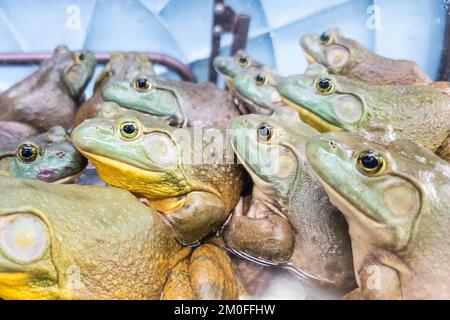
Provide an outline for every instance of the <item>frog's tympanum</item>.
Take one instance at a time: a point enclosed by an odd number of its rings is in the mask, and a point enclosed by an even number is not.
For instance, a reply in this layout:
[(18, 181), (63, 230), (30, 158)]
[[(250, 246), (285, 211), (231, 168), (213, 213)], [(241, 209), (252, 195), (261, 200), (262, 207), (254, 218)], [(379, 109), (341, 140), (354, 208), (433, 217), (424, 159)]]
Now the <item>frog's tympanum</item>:
[(406, 60), (396, 60), (387, 58), (377, 55), (369, 50), (360, 45), (357, 41), (344, 37), (338, 29), (331, 29), (319, 35), (317, 34), (309, 34), (302, 37), (300, 42), (309, 63), (319, 63), (325, 66), (331, 74), (341, 75), (370, 84), (399, 84), (403, 85), (414, 84), (428, 84), (432, 82), (427, 75), (415, 62)]
[(235, 77), (250, 70), (262, 68), (264, 66), (258, 62), (253, 60), (248, 53), (243, 50), (239, 50), (234, 57), (228, 56), (219, 56), (214, 59), (213, 64), (216, 71), (222, 75), (225, 79), (228, 88), (234, 93), (233, 85), (232, 82)]
[(303, 121), (321, 131), (333, 131), (337, 130), (354, 131), (361, 127), (366, 127), (371, 121), (382, 122), (389, 122), (395, 131), (407, 138), (435, 152), (449, 135), (450, 121), (450, 95), (443, 89), (425, 85), (393, 86), (383, 86), (367, 85), (342, 76), (324, 75), (314, 76), (310, 74), (277, 78), (277, 89), (285, 103), (299, 112)]
[[(75, 185), (56, 185), (34, 180), (26, 180), (0, 177), (0, 284), (0, 298), (7, 299), (157, 299), (161, 297), (175, 299), (235, 299), (240, 296), (236, 276), (229, 259), (225, 252), (212, 245), (206, 245), (198, 248), (191, 254), (192, 248), (183, 247), (177, 242), (171, 229), (161, 219), (155, 210), (146, 206), (127, 191), (112, 187), (81, 186)], [(183, 286), (174, 286), (174, 278), (183, 281)]]
[(286, 107), (277, 110), (270, 116), (252, 114), (236, 118), (231, 125), (231, 137), (234, 150), (251, 176), (254, 184), (250, 209), (245, 213), (233, 216), (226, 230), (225, 237), (226, 245), (238, 253), (244, 253), (256, 261), (260, 259), (282, 264), (302, 277), (313, 285), (348, 290), (356, 287), (353, 272), (351, 248), (347, 225), (342, 215), (329, 201), (324, 189), (315, 178), (306, 162), (305, 147), (308, 138), (314, 135), (318, 132), (301, 122), (296, 112)]
[(30, 137), (16, 144), (4, 146), (0, 146), (0, 175), (28, 179), (37, 179), (48, 182), (65, 183), (69, 183), (74, 181), (79, 176), (86, 166), (87, 161), (75, 147), (69, 142), (69, 138), (64, 128), (56, 126), (45, 133), (36, 136)]
[(178, 127), (193, 126), (196, 122), (203, 126), (218, 126), (225, 128), (233, 118), (241, 114), (234, 102), (233, 97), (229, 92), (219, 89), (213, 84), (208, 82), (200, 84), (181, 81), (161, 77), (157, 77), (148, 73), (144, 73), (131, 80), (115, 81), (105, 86), (102, 91), (102, 96), (105, 101), (114, 102), (122, 107), (134, 110), (151, 115), (164, 121), (169, 125)]
[(155, 73), (152, 65), (147, 54), (134, 52), (113, 52), (109, 61), (100, 74), (95, 83), (93, 96), (81, 105), (76, 114), (74, 124), (76, 125), (88, 118), (92, 118), (96, 117), (103, 103), (102, 95), (102, 90), (106, 85), (118, 80), (129, 81), (133, 81), (139, 74), (146, 73), (154, 75)]
[(154, 208), (161, 212), (168, 223), (172, 225), (182, 243), (194, 243), (220, 228), (238, 202), (243, 185), (242, 176), (242, 167), (236, 164), (232, 150), (222, 130), (213, 128), (177, 128), (169, 126), (159, 120), (130, 110), (109, 108), (107, 116), (102, 108), (102, 117), (86, 120), (74, 129), (71, 135), (71, 141), (96, 167), (101, 178), (108, 184), (126, 189), (141, 197), (146, 198)]
[[(96, 63), (94, 55), (86, 51), (71, 52), (66, 46), (60, 46), (55, 49), (53, 56), (42, 63), (38, 70), (0, 95), (0, 131), (4, 131), (3, 121), (9, 121), (9, 126), (4, 130), (13, 131), (0, 136), (10, 137), (19, 136), (23, 138), (23, 124), (27, 125), (27, 130), (35, 128), (38, 132), (43, 132), (56, 125), (62, 126), (67, 128), (71, 126), (75, 112), (86, 86), (93, 74)], [(12, 139), (7, 141), (4, 139), (0, 144), (19, 141)], [(13, 126), (11, 122), (19, 123), (17, 127)]]
[(311, 138), (306, 148), (308, 162), (321, 181), (329, 195), (331, 200), (344, 214), (349, 225), (349, 230), (352, 243), (355, 271), (359, 289), (348, 296), (352, 298), (379, 299), (450, 299), (450, 201), (450, 165), (421, 146), (395, 137), (390, 134), (372, 132), (352, 133), (334, 132)]

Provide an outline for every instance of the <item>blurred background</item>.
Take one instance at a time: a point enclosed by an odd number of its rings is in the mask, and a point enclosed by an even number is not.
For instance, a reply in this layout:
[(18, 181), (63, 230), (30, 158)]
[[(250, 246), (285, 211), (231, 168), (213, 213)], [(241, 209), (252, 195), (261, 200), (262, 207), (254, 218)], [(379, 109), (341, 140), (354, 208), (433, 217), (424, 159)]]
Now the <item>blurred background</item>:
[[(100, 52), (108, 52), (116, 50), (131, 51), (129, 50), (159, 52), (175, 57), (190, 67), (200, 82), (208, 80), (208, 59), (210, 55), (214, 5), (214, 0), (0, 0), (0, 52), (50, 52), (59, 44), (66, 44), (71, 49), (83, 48)], [(440, 59), (443, 49), (445, 25), (449, 0), (237, 0), (225, 0), (225, 4), (231, 7), (235, 12), (249, 15), (251, 19), (246, 47), (254, 59), (277, 68), (281, 74), (302, 73), (307, 64), (299, 44), (300, 35), (311, 32), (321, 32), (331, 27), (340, 27), (345, 35), (355, 39), (377, 53), (392, 58), (414, 59), (432, 78), (437, 79)], [(33, 71), (37, 66), (4, 66), (0, 66), (0, 91), (4, 90)], [(222, 37), (220, 54), (228, 54), (232, 38), (229, 34)], [(175, 76), (163, 68), (158, 68), (159, 73)]]

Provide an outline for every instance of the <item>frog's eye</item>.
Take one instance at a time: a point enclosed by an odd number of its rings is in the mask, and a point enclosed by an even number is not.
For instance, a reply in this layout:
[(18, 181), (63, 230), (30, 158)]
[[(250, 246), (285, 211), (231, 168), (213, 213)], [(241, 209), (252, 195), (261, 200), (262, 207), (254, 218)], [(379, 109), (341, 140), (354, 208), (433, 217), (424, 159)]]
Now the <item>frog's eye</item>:
[(315, 83), (316, 90), (320, 93), (326, 95), (330, 94), (333, 92), (334, 92), (335, 87), (331, 79), (327, 78), (319, 78), (321, 79), (317, 79)]
[(258, 73), (255, 77), (256, 84), (261, 86), (267, 83), (267, 78), (264, 73)]
[(236, 63), (240, 66), (244, 68), (246, 68), (250, 65), (251, 61), (248, 56), (242, 55), (241, 55), (236, 58)]
[(358, 170), (367, 175), (374, 175), (380, 172), (385, 166), (385, 162), (383, 156), (379, 153), (375, 151), (371, 150), (366, 150), (359, 153), (356, 159), (357, 165)]
[(38, 157), (40, 155), (39, 148), (35, 145), (31, 143), (23, 143), (18, 147), (16, 151), (16, 155), (19, 160), (23, 162), (28, 163), (35, 161)]
[(0, 218), (0, 247), (3, 252), (14, 261), (21, 263), (29, 263), (42, 258), (47, 251), (49, 246), (50, 240), (48, 229), (44, 222), (36, 216), (26, 213), (28, 214), (19, 214), (11, 215)]
[(270, 140), (271, 136), (272, 138), (272, 133), (273, 129), (271, 124), (269, 123), (263, 123), (258, 127), (257, 132), (259, 140), (264, 141), (264, 142)]
[(120, 133), (123, 138), (128, 139), (133, 139), (138, 135), (139, 131), (139, 127), (135, 122), (131, 121), (127, 121), (120, 124)]
[(330, 32), (323, 32), (320, 36), (319, 38), (321, 43), (324, 45), (328, 45), (331, 41), (331, 36)]
[(79, 53), (75, 55), (75, 57), (76, 63), (81, 64), (84, 62), (85, 58), (86, 58), (84, 53)]
[(152, 86), (152, 84), (149, 79), (142, 77), (138, 78), (133, 82), (133, 84), (134, 88), (138, 91), (142, 91), (142, 92), (151, 90)]

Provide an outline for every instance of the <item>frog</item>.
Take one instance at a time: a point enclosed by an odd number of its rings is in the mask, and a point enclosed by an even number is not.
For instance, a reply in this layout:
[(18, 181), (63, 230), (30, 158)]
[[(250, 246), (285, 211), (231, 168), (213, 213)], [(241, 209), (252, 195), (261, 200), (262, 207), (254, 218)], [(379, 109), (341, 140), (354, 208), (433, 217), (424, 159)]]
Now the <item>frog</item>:
[(389, 122), (396, 132), (435, 152), (445, 141), (449, 135), (450, 121), (450, 96), (447, 89), (425, 85), (370, 85), (341, 76), (321, 73), (316, 76), (312, 74), (296, 75), (277, 78), (277, 89), (284, 103), (300, 113), (302, 120), (322, 132), (331, 131), (346, 131), (353, 132), (365, 127), (373, 121)]
[(184, 128), (177, 128), (169, 125), (159, 119), (131, 110), (121, 108), (111, 102), (102, 108), (99, 117), (85, 120), (71, 132), (71, 141), (80, 152), (91, 161), (96, 168), (99, 175), (107, 184), (129, 190), (135, 195), (148, 201), (167, 221), (173, 228), (180, 242), (187, 245), (194, 245), (220, 229), (239, 200), (243, 189), (244, 179), (242, 166), (237, 164), (231, 147), (225, 138), (225, 131), (218, 127)]
[[(72, 52), (65, 45), (59, 45), (54, 51), (50, 58), (42, 62), (37, 71), (13, 86), (0, 95), (0, 128), (4, 128), (3, 122), (14, 122), (27, 125), (27, 127), (9, 125), (5, 130), (12, 129), (14, 133), (2, 134), (10, 137), (19, 136), (23, 139), (23, 129), (34, 129), (39, 133), (45, 132), (52, 127), (58, 125), (68, 128), (72, 126), (72, 122), (76, 109), (82, 100), (84, 91), (93, 74), (96, 64), (94, 53), (84, 50)], [(18, 140), (1, 140), (0, 144), (16, 142)]]
[(399, 85), (430, 84), (433, 82), (422, 68), (413, 61), (407, 60), (398, 60), (392, 59), (378, 55), (363, 46), (355, 40), (345, 37), (338, 28), (332, 28), (320, 34), (313, 33), (302, 36), (300, 42), (302, 48), (309, 63), (319, 63), (325, 66), (330, 74), (340, 75), (369, 84), (382, 85)]
[[(10, 177), (0, 177), (0, 282), (0, 299), (158, 299), (164, 298), (179, 299), (187, 297), (191, 299), (239, 299), (235, 275), (226, 253), (211, 245), (195, 248), (180, 245), (171, 229), (159, 216), (158, 212), (144, 204), (129, 192), (120, 188), (108, 187), (52, 184), (37, 180), (18, 179)], [(177, 278), (185, 281), (185, 288), (175, 288), (172, 281)], [(189, 268), (187, 275), (180, 276), (186, 264)]]
[(261, 63), (252, 59), (250, 54), (244, 50), (240, 49), (242, 50), (238, 50), (234, 56), (218, 56), (214, 58), (213, 62), (213, 66), (216, 71), (224, 77), (228, 89), (234, 93), (233, 80), (236, 76), (246, 72), (249, 70), (253, 70), (261, 68), (265, 66)]
[(348, 222), (353, 252), (356, 279), (359, 288), (345, 296), (344, 299), (450, 299), (450, 265), (449, 246), (450, 206), (448, 201), (450, 194), (450, 165), (429, 150), (396, 134), (389, 125), (374, 123), (369, 130), (364, 129), (357, 132), (330, 132), (312, 137), (307, 144), (306, 151), (308, 163), (319, 179), (333, 202), (340, 210)]
[(60, 126), (51, 127), (47, 132), (34, 136), (30, 137), (16, 144), (0, 146), (0, 175), (26, 179), (36, 179), (53, 183), (72, 183), (81, 175), (87, 164), (87, 160), (81, 154), (69, 141), (69, 137), (65, 129)]
[(136, 52), (124, 52), (116, 51), (111, 54), (110, 59), (96, 80), (94, 87), (94, 92), (92, 96), (80, 106), (75, 116), (74, 125), (75, 126), (82, 122), (84, 119), (96, 117), (103, 103), (102, 94), (102, 88), (113, 81), (118, 79), (123, 80), (133, 80), (140, 74), (144, 72), (154, 75), (156, 74), (152, 64), (147, 54)]
[(113, 102), (125, 108), (148, 114), (160, 119), (170, 125), (176, 127), (191, 127), (196, 124), (204, 127), (217, 126), (225, 129), (233, 118), (241, 114), (238, 107), (235, 103), (231, 93), (220, 89), (210, 82), (202, 83), (192, 83), (178, 80), (155, 76), (147, 72), (139, 74), (135, 79), (129, 80), (114, 81), (102, 88), (102, 97), (105, 102)]
[(234, 151), (253, 181), (252, 197), (250, 207), (247, 211), (240, 211), (233, 215), (225, 230), (225, 243), (231, 251), (251, 261), (269, 266), (277, 266), (287, 269), (312, 286), (331, 289), (341, 292), (348, 292), (356, 287), (353, 269), (351, 245), (347, 224), (338, 209), (331, 204), (325, 191), (306, 162), (305, 146), (309, 138), (318, 134), (317, 130), (302, 122), (295, 111), (287, 107), (280, 107), (271, 115), (250, 114), (238, 117), (230, 124), (231, 132), (230, 137)]

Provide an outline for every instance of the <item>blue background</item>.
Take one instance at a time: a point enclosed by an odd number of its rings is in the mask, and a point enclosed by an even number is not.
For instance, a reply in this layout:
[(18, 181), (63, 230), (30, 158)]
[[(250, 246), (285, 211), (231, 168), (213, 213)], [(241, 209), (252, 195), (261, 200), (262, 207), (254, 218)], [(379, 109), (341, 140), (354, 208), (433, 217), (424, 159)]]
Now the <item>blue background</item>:
[[(151, 51), (169, 54), (190, 65), (201, 82), (207, 79), (207, 68), (210, 49), (213, 0), (19, 0), (0, 0), (0, 52), (16, 52), (51, 51), (57, 45), (63, 43), (74, 49), (84, 48), (96, 51), (128, 50)], [(436, 78), (442, 47), (445, 22), (445, 8), (447, 0), (246, 0), (225, 0), (237, 13), (247, 13), (252, 17), (247, 48), (255, 59), (277, 68), (281, 74), (302, 73), (307, 65), (299, 44), (300, 35), (311, 32), (321, 32), (330, 27), (340, 27), (343, 32), (379, 54), (389, 57), (411, 59), (423, 67), (432, 78)], [(4, 90), (33, 71), (37, 67), (4, 67), (0, 67), (0, 90)], [(67, 10), (72, 5), (79, 6), (81, 21), (79, 30), (67, 27), (67, 22), (71, 15)], [(379, 9), (380, 24), (378, 29), (366, 27), (371, 14), (367, 9), (373, 4)], [(228, 52), (231, 37), (227, 36), (222, 42), (224, 54)], [(166, 72), (161, 68), (160, 73)]]

